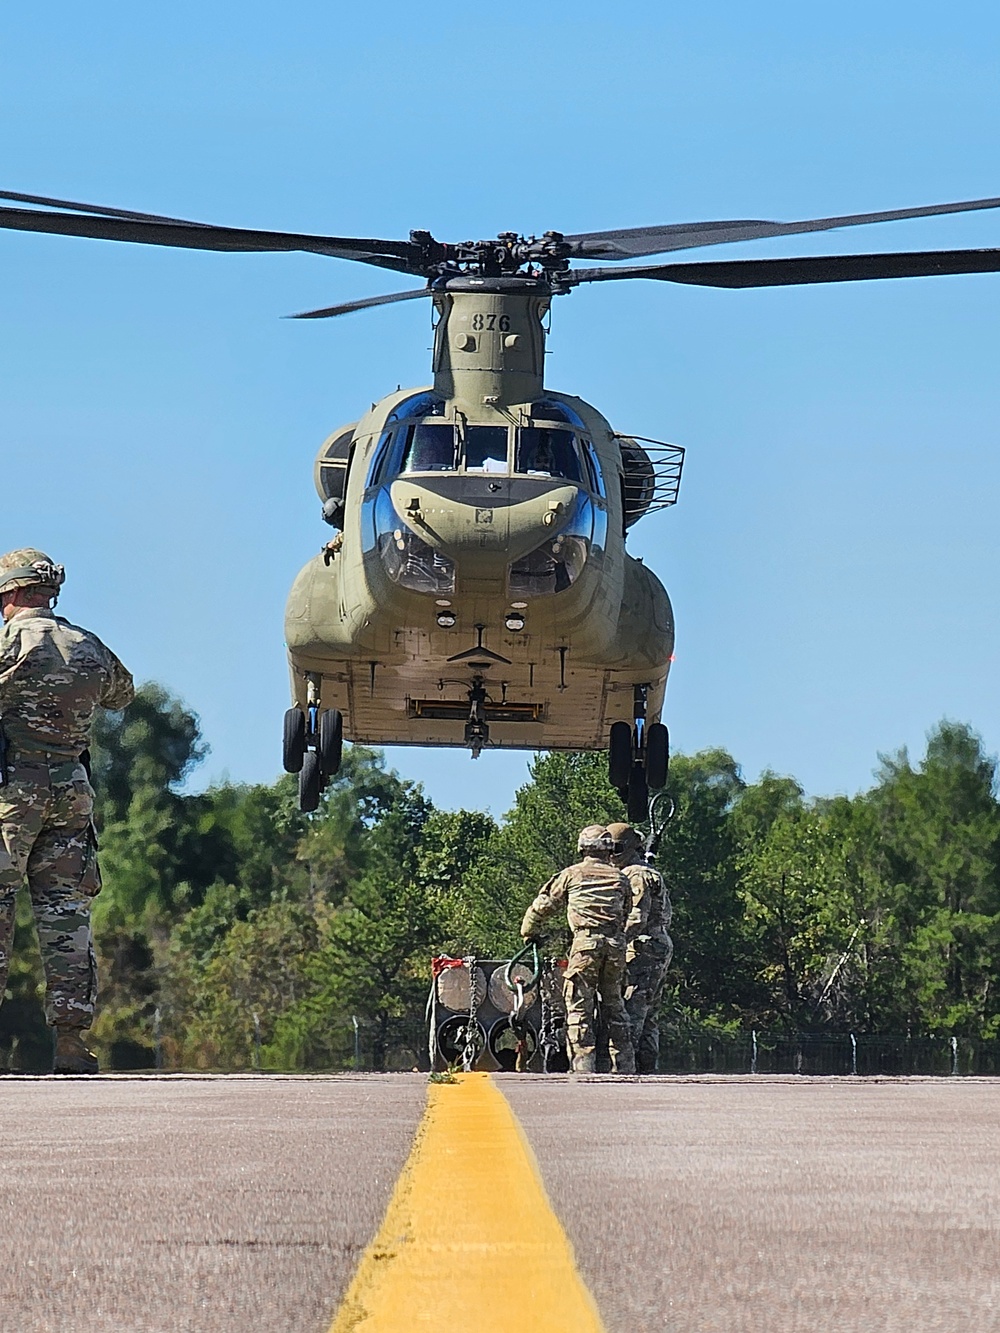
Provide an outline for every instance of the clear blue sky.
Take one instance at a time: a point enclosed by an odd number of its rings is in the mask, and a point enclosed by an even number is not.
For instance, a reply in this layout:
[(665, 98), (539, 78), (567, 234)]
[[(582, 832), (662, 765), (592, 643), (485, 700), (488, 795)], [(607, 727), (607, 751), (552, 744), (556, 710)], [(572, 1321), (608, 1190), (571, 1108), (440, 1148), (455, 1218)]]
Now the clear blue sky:
[[(792, 219), (1000, 194), (1000, 10), (989, 4), (720, 2), (710, 6), (543, 4), (530, 9), (465, 4), (80, 4), (7, 7), (0, 22), (1, 186), (236, 225), (393, 237), (423, 226), (445, 239), (733, 217)], [(667, 713), (677, 747), (727, 746), (752, 778), (764, 767), (796, 775), (813, 794), (855, 790), (867, 784), (878, 751), (921, 743), (940, 716), (969, 720), (1000, 749), (997, 492), (1000, 488), (1000, 275), (730, 293), (634, 282), (579, 291), (555, 305), (548, 382), (592, 401), (620, 428), (688, 446), (680, 507), (641, 523), (631, 547), (660, 573), (674, 598), (679, 637)], [(321, 323), (282, 322), (284, 313), (407, 285), (378, 271), (312, 256), (227, 256), (0, 232), (0, 546), (41, 545), (69, 568), (63, 611), (98, 630), (141, 678), (158, 678), (199, 712), (212, 753), (199, 779), (271, 780), (287, 686), (281, 625), (285, 594), (296, 571), (327, 537), (311, 482), (311, 460), (323, 436), (389, 390), (428, 379), (428, 312), (420, 302)], [(441, 803), (506, 809), (525, 772), (525, 756), (394, 750), (389, 759)], [(708, 251), (705, 257), (1000, 244), (1000, 212)]]

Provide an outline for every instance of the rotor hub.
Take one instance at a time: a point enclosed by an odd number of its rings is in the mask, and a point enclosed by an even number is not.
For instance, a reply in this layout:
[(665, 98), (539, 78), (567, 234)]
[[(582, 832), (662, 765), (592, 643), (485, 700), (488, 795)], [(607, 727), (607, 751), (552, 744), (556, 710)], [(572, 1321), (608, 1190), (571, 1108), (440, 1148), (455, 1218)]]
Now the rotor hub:
[(434, 278), (478, 277), (491, 279), (519, 277), (552, 286), (552, 277), (568, 271), (571, 249), (559, 232), (545, 232), (541, 238), (521, 236), (513, 232), (501, 232), (495, 240), (469, 241), (457, 244), (446, 244), (435, 241), (428, 232), (411, 232), (411, 242), (419, 246), (427, 264), (427, 276)]

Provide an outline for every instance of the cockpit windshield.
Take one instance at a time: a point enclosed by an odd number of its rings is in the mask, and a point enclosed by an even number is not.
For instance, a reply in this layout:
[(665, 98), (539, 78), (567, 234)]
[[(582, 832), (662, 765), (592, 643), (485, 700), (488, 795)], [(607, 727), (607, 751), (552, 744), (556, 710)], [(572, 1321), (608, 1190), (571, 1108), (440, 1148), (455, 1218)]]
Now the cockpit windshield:
[(583, 470), (574, 435), (571, 431), (543, 426), (520, 427), (518, 434), (515, 467), (516, 473), (539, 477), (558, 477), (580, 485), (585, 485)]
[(456, 438), (454, 426), (441, 423), (420, 422), (405, 428), (405, 440), (400, 471), (406, 473), (454, 470), (456, 465)]
[(465, 432), (465, 462), (467, 471), (479, 471), (491, 473), (507, 473), (508, 437), (507, 426), (467, 426)]

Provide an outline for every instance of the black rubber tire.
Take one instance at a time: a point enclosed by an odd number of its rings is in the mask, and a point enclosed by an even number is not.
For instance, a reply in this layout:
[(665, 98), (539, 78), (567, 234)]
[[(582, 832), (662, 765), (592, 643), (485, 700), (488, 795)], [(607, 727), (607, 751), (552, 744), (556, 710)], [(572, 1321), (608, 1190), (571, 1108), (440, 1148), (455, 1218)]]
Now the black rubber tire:
[(544, 1073), (555, 1074), (566, 1073), (570, 1071), (570, 1063), (567, 1052), (563, 1046), (556, 1050), (548, 1052), (544, 1060)]
[(299, 776), (299, 807), (302, 812), (311, 813), (317, 809), (321, 792), (321, 775), (319, 757), (316, 751), (310, 750), (305, 753)]
[(619, 789), (627, 787), (633, 764), (633, 745), (632, 728), (627, 722), (619, 721), (611, 724), (608, 754), (609, 758), (609, 777), (610, 785)]
[(319, 722), (318, 750), (321, 773), (324, 780), (338, 774), (341, 765), (343, 744), (343, 721), (341, 712), (335, 708), (322, 711)]
[(306, 722), (305, 715), (300, 708), (289, 708), (284, 716), (283, 751), (283, 765), (286, 772), (293, 773), (301, 772), (306, 742)]
[(628, 818), (631, 823), (643, 822), (647, 819), (649, 814), (648, 805), (649, 797), (645, 771), (641, 765), (637, 764), (632, 767), (629, 779), (627, 798), (626, 802)]
[(646, 728), (645, 743), (645, 766), (647, 785), (650, 790), (659, 791), (666, 785), (669, 765), (669, 735), (667, 727), (661, 723), (652, 723)]

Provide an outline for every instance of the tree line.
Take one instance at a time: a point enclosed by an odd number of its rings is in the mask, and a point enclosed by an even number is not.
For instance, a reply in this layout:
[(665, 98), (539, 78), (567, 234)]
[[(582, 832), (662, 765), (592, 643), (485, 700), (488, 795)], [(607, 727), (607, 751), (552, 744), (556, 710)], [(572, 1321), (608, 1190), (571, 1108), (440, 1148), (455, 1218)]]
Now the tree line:
[[(354, 1064), (356, 1031), (367, 1067), (410, 1066), (420, 1058), (430, 958), (434, 953), (510, 957), (524, 907), (544, 879), (575, 858), (575, 833), (585, 824), (625, 818), (600, 754), (550, 753), (536, 757), (508, 815), (499, 823), (480, 811), (437, 809), (418, 786), (386, 768), (380, 753), (354, 745), (312, 817), (298, 812), (293, 777), (252, 785), (225, 783), (192, 795), (183, 786), (206, 752), (195, 715), (160, 686), (149, 683), (126, 712), (102, 717), (93, 749), (104, 887), (93, 912), (103, 991), (93, 1036), (107, 1068), (330, 1069)], [(793, 1033), (949, 1035), (988, 1041), (1000, 1035), (1000, 812), (997, 764), (969, 725), (945, 721), (936, 726), (918, 763), (904, 751), (881, 758), (870, 789), (853, 797), (807, 798), (796, 780), (768, 773), (747, 784), (734, 758), (720, 748), (672, 759), (668, 791), (675, 808), (657, 859), (673, 894), (675, 950), (660, 1021), (669, 1039), (762, 1028)], [(0, 1011), (0, 1068), (45, 1068), (51, 1052), (40, 1004), (41, 980), (28, 903), (22, 899), (7, 999)]]

